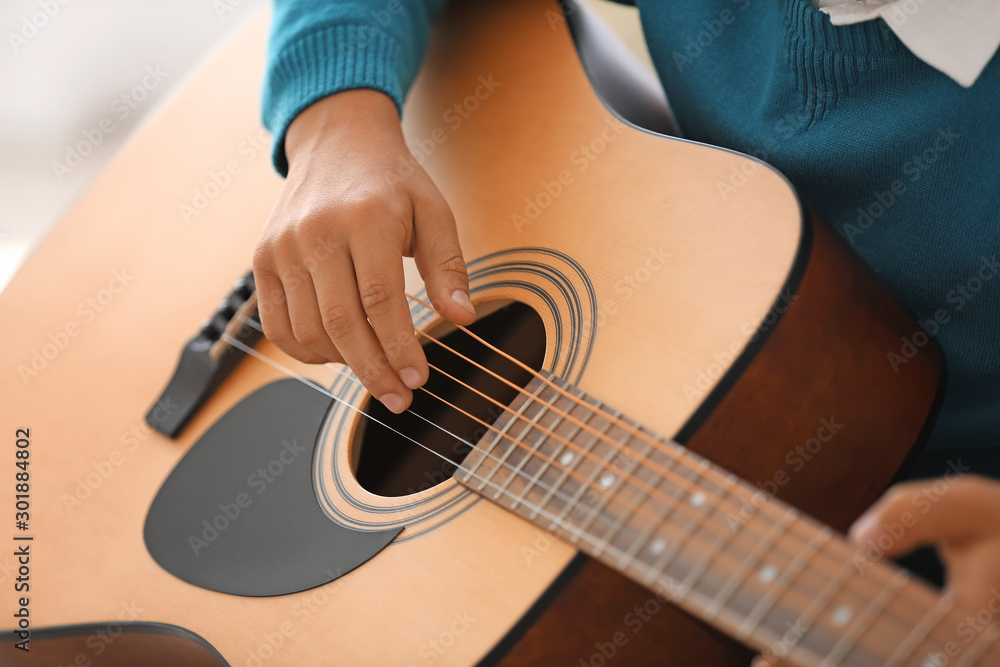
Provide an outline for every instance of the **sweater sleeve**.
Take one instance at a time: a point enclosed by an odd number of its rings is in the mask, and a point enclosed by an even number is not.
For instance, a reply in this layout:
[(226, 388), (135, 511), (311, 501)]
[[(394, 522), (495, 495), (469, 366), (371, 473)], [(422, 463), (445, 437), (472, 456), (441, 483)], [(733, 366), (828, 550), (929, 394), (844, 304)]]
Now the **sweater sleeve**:
[(400, 110), (404, 98), (415, 78), (426, 51), (431, 23), (442, 10), (446, 0), (274, 0), (274, 6), (262, 99), (263, 122), (274, 138), (272, 161), (279, 174), (287, 175), (288, 165), (284, 147), (287, 128), (299, 113), (319, 99), (344, 90), (366, 88), (378, 90), (389, 95)]

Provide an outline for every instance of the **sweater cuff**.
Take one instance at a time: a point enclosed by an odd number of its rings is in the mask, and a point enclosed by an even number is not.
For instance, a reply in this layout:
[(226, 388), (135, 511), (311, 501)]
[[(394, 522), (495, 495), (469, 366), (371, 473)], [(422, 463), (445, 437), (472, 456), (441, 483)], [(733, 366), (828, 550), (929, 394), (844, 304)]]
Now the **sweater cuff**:
[(288, 164), (285, 152), (285, 139), (288, 126), (305, 109), (318, 100), (335, 93), (350, 89), (371, 88), (387, 94), (401, 111), (404, 93), (407, 66), (400, 47), (393, 37), (371, 25), (346, 24), (329, 26), (301, 35), (272, 57), (263, 92), (263, 122), (274, 137), (272, 159), (277, 172), (287, 177)]

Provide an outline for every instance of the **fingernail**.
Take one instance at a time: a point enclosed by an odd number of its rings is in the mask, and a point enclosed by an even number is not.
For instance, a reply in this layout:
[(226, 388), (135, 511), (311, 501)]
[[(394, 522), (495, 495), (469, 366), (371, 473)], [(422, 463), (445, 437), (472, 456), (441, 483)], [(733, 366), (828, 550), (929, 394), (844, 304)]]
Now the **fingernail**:
[(405, 409), (405, 403), (403, 398), (397, 394), (391, 393), (383, 396), (379, 399), (387, 409), (396, 414), (402, 413)]
[(868, 513), (859, 518), (850, 528), (848, 534), (853, 541), (860, 542), (864, 540), (875, 529), (877, 520), (875, 514)]
[(408, 367), (399, 372), (399, 376), (403, 383), (410, 389), (417, 389), (421, 384), (421, 375), (416, 369)]
[(453, 302), (474, 315), (475, 315), (475, 310), (468, 293), (463, 290), (455, 290), (451, 296)]

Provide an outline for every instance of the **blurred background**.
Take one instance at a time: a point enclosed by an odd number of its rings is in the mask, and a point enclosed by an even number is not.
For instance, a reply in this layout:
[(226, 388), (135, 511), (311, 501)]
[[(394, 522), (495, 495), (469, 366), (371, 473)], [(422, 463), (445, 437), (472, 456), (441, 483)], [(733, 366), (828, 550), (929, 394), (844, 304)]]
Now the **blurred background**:
[[(89, 186), (127, 138), (156, 104), (184, 79), (186, 74), (230, 33), (269, 3), (265, 0), (47, 0), (4, 0), (0, 7), (0, 22), (5, 42), (0, 48), (0, 281), (2, 291), (28, 254)], [(584, 0), (616, 30), (643, 62), (650, 66), (635, 10), (599, 0)], [(81, 143), (90, 150), (72, 150)]]

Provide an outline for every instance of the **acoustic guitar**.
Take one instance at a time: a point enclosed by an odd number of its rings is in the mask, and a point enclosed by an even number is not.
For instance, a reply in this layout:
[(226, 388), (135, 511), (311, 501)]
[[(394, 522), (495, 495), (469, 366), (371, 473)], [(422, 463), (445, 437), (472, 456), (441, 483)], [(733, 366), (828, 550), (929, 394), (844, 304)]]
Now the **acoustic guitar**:
[[(4, 665), (745, 665), (756, 650), (802, 665), (1000, 665), (995, 628), (968, 624), (970, 614), (879, 557), (878, 545), (849, 545), (840, 532), (882, 493), (931, 420), (939, 390), (941, 361), (934, 345), (912, 346), (917, 322), (772, 168), (744, 155), (643, 130), (619, 117), (595, 92), (557, 2), (497, 1), (454, 4), (441, 23), (404, 114), (408, 141), (451, 205), (458, 221), (480, 321), (466, 330), (451, 328), (428, 307), (409, 259), (406, 269), (415, 325), (435, 370), (409, 413), (391, 416), (369, 397), (347, 367), (301, 365), (264, 340), (253, 343), (252, 279), (231, 283), (246, 270), (255, 240), (280, 187), (257, 116), (268, 18), (258, 15), (156, 111), (1, 294), (4, 502), (11, 532), (1, 562)], [(160, 397), (186, 343), (210, 358), (239, 353), (230, 375), (205, 389), (198, 408), (168, 437), (160, 432), (179, 403)]]

